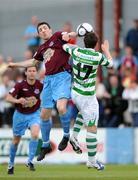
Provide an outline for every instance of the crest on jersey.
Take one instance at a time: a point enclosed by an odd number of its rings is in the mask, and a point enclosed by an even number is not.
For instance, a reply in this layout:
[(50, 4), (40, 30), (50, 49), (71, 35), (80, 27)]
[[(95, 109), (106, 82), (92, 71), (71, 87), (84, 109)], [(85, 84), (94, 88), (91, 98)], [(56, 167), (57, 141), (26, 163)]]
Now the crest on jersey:
[(40, 90), (39, 89), (35, 89), (34, 93), (37, 94), (41, 93), (40, 92)]
[(54, 45), (54, 42), (52, 40), (49, 44), (49, 48), (50, 47)]

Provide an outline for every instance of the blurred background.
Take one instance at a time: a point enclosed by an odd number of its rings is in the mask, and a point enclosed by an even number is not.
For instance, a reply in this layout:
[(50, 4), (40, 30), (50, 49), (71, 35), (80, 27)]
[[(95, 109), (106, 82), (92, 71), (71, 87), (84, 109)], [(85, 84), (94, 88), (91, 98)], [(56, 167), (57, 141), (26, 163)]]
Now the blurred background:
[[(134, 163), (138, 164), (138, 140), (138, 55), (138, 16), (137, 12), (138, 4), (138, 0), (52, 0), (0, 0), (1, 3), (0, 8), (0, 162), (7, 162), (8, 158), (9, 147), (11, 140), (12, 133), (11, 129), (12, 123), (12, 117), (14, 110), (14, 106), (11, 104), (6, 102), (5, 98), (10, 89), (14, 86), (15, 82), (23, 79), (23, 69), (18, 69), (13, 71), (6, 68), (7, 62), (16, 62), (25, 59), (30, 59), (33, 55), (39, 45), (42, 43), (38, 37), (33, 38), (28, 36), (32, 33), (36, 33), (36, 26), (39, 21), (47, 21), (51, 26), (54, 32), (57, 31), (75, 31), (77, 26), (81, 23), (86, 22), (91, 23), (99, 37), (99, 44), (97, 48), (100, 51), (100, 44), (105, 39), (109, 40), (111, 50), (114, 64), (112, 69), (100, 68), (97, 77), (97, 96), (100, 107), (99, 129), (98, 136), (99, 140), (98, 151), (98, 157), (105, 163), (114, 163), (121, 164)], [(80, 133), (80, 142), (83, 149), (83, 156), (80, 157), (73, 152), (70, 146), (62, 153), (56, 150), (62, 136), (62, 133), (58, 115), (56, 109), (53, 109), (53, 115), (54, 127), (51, 135), (51, 139), (55, 148), (52, 154), (48, 155), (46, 162), (53, 163), (81, 163), (86, 161), (85, 130)], [(17, 162), (23, 162), (28, 152), (29, 132), (27, 132), (20, 144), (20, 147), (17, 154), (18, 155)], [(71, 121), (71, 126), (73, 125), (77, 112), (75, 105), (70, 101), (68, 105), (68, 110)], [(38, 78), (42, 80), (44, 75), (44, 71), (43, 66), (39, 68)], [(75, 43), (81, 46), (83, 46), (82, 40), (78, 38)]]

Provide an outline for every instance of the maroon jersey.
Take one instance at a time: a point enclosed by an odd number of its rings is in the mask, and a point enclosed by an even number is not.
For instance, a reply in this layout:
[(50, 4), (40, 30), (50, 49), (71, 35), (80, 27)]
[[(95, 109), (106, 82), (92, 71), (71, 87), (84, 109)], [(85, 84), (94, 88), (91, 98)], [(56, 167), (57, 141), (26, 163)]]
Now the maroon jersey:
[(69, 58), (69, 54), (64, 51), (62, 47), (66, 42), (62, 40), (62, 32), (57, 32), (53, 34), (51, 38), (39, 47), (35, 55), (34, 54), (34, 59), (41, 61), (44, 61), (45, 65), (45, 69), (46, 69), (45, 75), (52, 75), (66, 70), (69, 71), (70, 71), (71, 67), (68, 62)]
[(20, 104), (15, 104), (16, 109), (20, 112), (24, 114), (29, 114), (34, 112), (38, 109), (40, 108), (40, 94), (42, 90), (43, 86), (43, 85), (40, 81), (36, 80), (34, 85), (32, 85), (28, 84), (26, 80), (23, 80), (23, 81), (16, 83), (16, 85), (11, 89), (9, 93), (14, 97), (16, 97), (18, 99), (22, 97), (25, 98), (27, 103), (24, 106)]

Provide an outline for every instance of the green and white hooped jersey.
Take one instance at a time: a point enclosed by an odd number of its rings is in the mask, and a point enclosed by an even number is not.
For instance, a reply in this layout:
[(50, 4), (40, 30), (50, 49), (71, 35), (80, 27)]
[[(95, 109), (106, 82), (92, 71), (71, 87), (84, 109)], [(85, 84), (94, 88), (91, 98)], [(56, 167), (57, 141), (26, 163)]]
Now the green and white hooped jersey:
[(82, 95), (86, 96), (90, 96), (96, 94), (95, 88), (97, 71), (99, 65), (110, 67), (112, 67), (112, 61), (107, 59), (102, 53), (98, 52), (93, 49), (87, 48), (82, 48), (73, 46), (69, 44), (65, 44), (64, 46), (63, 44), (63, 49), (71, 55), (73, 59), (73, 90)]

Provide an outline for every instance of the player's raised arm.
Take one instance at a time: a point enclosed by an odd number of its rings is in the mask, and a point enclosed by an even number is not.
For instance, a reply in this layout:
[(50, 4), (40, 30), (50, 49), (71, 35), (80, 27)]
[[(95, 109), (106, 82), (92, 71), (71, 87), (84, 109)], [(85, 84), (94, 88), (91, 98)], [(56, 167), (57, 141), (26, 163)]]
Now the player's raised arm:
[(112, 60), (112, 57), (109, 50), (109, 44), (108, 40), (105, 40), (103, 44), (101, 46), (102, 50), (104, 53), (107, 59)]
[(65, 33), (67, 32), (64, 33), (63, 31), (62, 39), (65, 41), (69, 41), (70, 38), (74, 38), (77, 37), (77, 33), (75, 32)]
[(13, 68), (20, 67), (24, 67), (25, 68), (30, 66), (34, 66), (38, 64), (40, 62), (38, 60), (34, 59), (29, 59), (31, 60), (26, 60), (21, 62), (11, 63), (8, 64), (8, 67)]
[[(101, 65), (104, 65), (109, 64), (106, 66), (111, 67), (112, 67), (113, 64), (112, 57), (109, 50), (109, 44), (108, 40), (105, 40), (103, 44), (102, 43), (101, 48), (103, 52), (107, 59), (108, 60), (103, 60)], [(107, 61), (107, 62), (106, 63), (106, 61)]]

